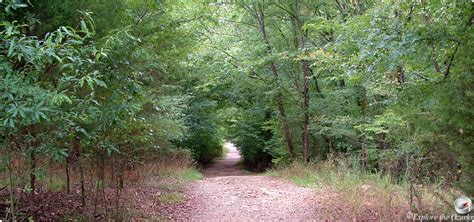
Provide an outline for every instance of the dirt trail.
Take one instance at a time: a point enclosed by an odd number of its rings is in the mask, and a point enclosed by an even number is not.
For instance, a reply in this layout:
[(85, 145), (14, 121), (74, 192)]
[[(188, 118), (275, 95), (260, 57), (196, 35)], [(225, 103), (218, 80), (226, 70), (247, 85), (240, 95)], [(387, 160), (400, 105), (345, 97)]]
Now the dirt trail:
[(318, 220), (317, 215), (318, 210), (315, 207), (314, 192), (310, 189), (296, 186), (289, 182), (267, 176), (256, 174), (249, 174), (242, 171), (239, 165), (240, 155), (234, 146), (230, 143), (226, 143), (226, 147), (228, 151), (226, 158), (218, 161), (204, 171), (205, 179), (194, 182), (188, 187), (187, 194), (192, 203), (192, 207), (186, 216), (179, 216), (175, 219), (190, 219), (196, 221), (267, 221), (284, 220), (299, 221)]

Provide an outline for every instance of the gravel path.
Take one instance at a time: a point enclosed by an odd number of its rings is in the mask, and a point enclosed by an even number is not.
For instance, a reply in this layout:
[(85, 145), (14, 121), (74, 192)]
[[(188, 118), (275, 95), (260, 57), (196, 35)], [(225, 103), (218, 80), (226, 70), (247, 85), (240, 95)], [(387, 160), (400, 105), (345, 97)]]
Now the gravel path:
[(238, 164), (240, 156), (235, 147), (230, 143), (226, 143), (226, 147), (228, 151), (226, 158), (218, 161), (204, 171), (205, 179), (194, 182), (188, 187), (187, 192), (188, 200), (192, 202), (187, 204), (192, 206), (186, 214), (188, 215), (177, 216), (176, 219), (185, 219), (197, 221), (286, 221), (301, 221), (318, 220), (314, 194), (313, 190), (293, 185), (292, 183), (275, 178), (256, 174), (248, 174), (241, 170)]

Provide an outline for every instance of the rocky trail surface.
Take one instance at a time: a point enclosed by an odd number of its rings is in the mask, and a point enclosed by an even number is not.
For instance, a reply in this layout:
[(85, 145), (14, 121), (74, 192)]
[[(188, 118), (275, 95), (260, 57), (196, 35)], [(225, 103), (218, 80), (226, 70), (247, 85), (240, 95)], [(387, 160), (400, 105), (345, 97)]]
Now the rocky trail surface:
[(212, 165), (204, 171), (205, 178), (197, 181), (190, 184), (186, 191), (188, 198), (186, 205), (188, 209), (173, 216), (173, 219), (179, 219), (199, 221), (275, 221), (284, 220), (299, 221), (318, 220), (315, 199), (315, 194), (313, 190), (297, 186), (287, 181), (259, 174), (252, 174), (244, 172), (239, 165), (240, 155), (237, 149), (230, 143), (226, 143), (226, 147), (228, 151), (227, 155), (224, 159), (218, 160)]

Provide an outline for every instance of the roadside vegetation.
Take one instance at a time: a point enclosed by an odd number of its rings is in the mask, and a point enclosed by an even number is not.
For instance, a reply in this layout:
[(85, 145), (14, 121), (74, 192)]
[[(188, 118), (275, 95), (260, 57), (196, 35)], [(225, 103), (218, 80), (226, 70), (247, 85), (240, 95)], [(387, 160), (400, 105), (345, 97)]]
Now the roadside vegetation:
[(199, 172), (189, 169), (206, 163), (221, 155), (222, 145), (217, 115), (212, 112), (216, 105), (210, 98), (210, 94), (197, 88), (195, 82), (200, 78), (187, 70), (188, 66), (182, 62), (196, 46), (196, 36), (190, 31), (183, 28), (181, 19), (188, 18), (188, 14), (176, 14), (179, 10), (173, 2), (159, 4), (155, 1), (58, 1), (57, 5), (50, 1), (0, 1), (0, 161), (0, 220), (61, 220), (60, 215), (70, 218), (107, 219), (122, 219), (127, 211), (126, 207), (130, 190), (141, 184), (159, 171), (160, 177), (168, 171), (171, 178), (196, 179)]
[[(283, 1), (220, 2), (133, 0), (76, 1), (26, 0), (5, 0), (0, 2), (0, 214), (2, 220), (56, 219), (61, 210), (74, 209), (70, 216), (92, 219), (126, 219), (128, 191), (152, 178), (159, 180), (150, 188), (134, 193), (158, 201), (145, 207), (140, 215), (146, 216), (153, 208), (158, 217), (167, 210), (158, 207), (183, 201), (182, 184), (201, 177), (196, 169), (223, 155), (222, 146), (226, 138), (240, 149), (246, 170), (260, 172), (276, 166), (275, 173), (308, 187), (330, 187), (345, 198), (357, 192), (361, 201), (371, 205), (366, 208), (349, 208), (356, 212), (369, 210), (399, 219), (398, 208), (413, 212), (435, 211), (451, 204), (456, 195), (474, 196), (474, 99), (473, 32), (474, 4), (469, 1)], [(161, 181), (179, 181), (174, 188)], [(384, 213), (388, 203), (397, 206)]]
[(428, 185), (420, 185), (416, 187), (416, 193), (412, 205), (409, 204), (410, 188), (409, 184), (404, 178), (396, 181), (392, 178), (379, 172), (373, 173), (361, 171), (358, 167), (357, 160), (353, 158), (341, 157), (331, 157), (327, 160), (319, 163), (297, 163), (273, 168), (267, 171), (267, 175), (289, 180), (297, 185), (314, 189), (316, 198), (321, 205), (323, 218), (335, 220), (360, 220), (403, 221), (413, 219), (413, 214), (438, 216), (455, 214), (452, 201), (462, 195), (462, 191), (451, 188), (443, 187), (441, 181)]

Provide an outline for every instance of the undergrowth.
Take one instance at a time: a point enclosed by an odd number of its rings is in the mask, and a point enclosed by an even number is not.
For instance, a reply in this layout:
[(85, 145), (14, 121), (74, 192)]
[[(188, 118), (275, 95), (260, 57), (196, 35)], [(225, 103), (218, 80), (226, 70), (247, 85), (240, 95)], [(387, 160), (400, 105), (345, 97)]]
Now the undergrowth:
[[(154, 203), (152, 205), (159, 203), (169, 205), (177, 205), (186, 201), (186, 193), (185, 195), (186, 186), (189, 182), (201, 179), (203, 176), (192, 159), (191, 154), (184, 150), (176, 150), (174, 151), (168, 151), (159, 156), (152, 164), (142, 168), (142, 171), (146, 172), (146, 176), (143, 179), (147, 181), (141, 187), (153, 192), (150, 192), (154, 195), (147, 198)], [(161, 215), (156, 209), (152, 208), (144, 211), (143, 207), (135, 207), (128, 214), (128, 218), (133, 219), (139, 218), (149, 220), (156, 220), (160, 221), (164, 218), (167, 218), (167, 215)]]
[(279, 177), (287, 179), (300, 186), (311, 188), (315, 190), (315, 194), (323, 205), (323, 217), (327, 219), (344, 220), (344, 219), (369, 220), (408, 220), (413, 213), (421, 214), (440, 215), (453, 215), (452, 202), (460, 195), (455, 189), (448, 189), (435, 185), (414, 185), (414, 199), (411, 207), (408, 200), (408, 185), (407, 181), (403, 179), (395, 182), (390, 177), (385, 175), (380, 172), (365, 172), (348, 164), (351, 160), (334, 158), (323, 162), (315, 163), (302, 163), (296, 162), (290, 165), (284, 166), (278, 166), (267, 171), (267, 175)]
[[(180, 204), (186, 200), (186, 186), (189, 182), (203, 178), (203, 176), (193, 160), (190, 152), (186, 150), (172, 149), (160, 151), (158, 155), (151, 155), (146, 159), (142, 160), (141, 164), (130, 170), (125, 172), (124, 180), (124, 186), (121, 195), (120, 201), (121, 207), (115, 211), (114, 199), (116, 190), (113, 190), (113, 184), (108, 181), (102, 181), (104, 189), (99, 194), (96, 190), (95, 183), (88, 183), (86, 189), (90, 192), (95, 192), (91, 197), (98, 195), (106, 197), (104, 201), (98, 202), (95, 211), (94, 206), (93, 198), (86, 199), (87, 208), (80, 208), (80, 196), (73, 194), (67, 195), (66, 190), (66, 185), (64, 181), (65, 175), (61, 170), (57, 170), (52, 174), (44, 179), (39, 184), (47, 195), (48, 199), (41, 200), (44, 205), (52, 205), (57, 216), (46, 215), (49, 217), (41, 216), (39, 220), (61, 220), (90, 221), (99, 218), (106, 220), (119, 220), (127, 221), (144, 220), (161, 221), (167, 217), (159, 207), (164, 204), (168, 206)], [(71, 191), (79, 190), (78, 183), (79, 179), (76, 171), (71, 171)], [(91, 169), (87, 168), (87, 172), (96, 173)], [(106, 169), (105, 174), (110, 175), (109, 169)], [(67, 208), (62, 206), (70, 206)]]
[(159, 196), (159, 201), (163, 203), (180, 203), (184, 201), (186, 197), (185, 196), (183, 193), (179, 192), (168, 192), (170, 193), (166, 193)]

